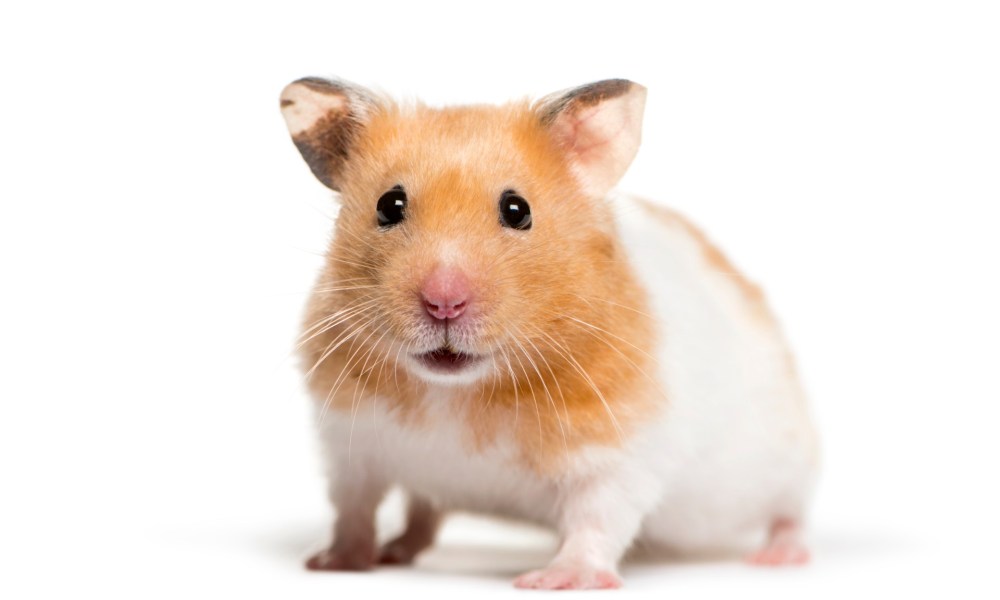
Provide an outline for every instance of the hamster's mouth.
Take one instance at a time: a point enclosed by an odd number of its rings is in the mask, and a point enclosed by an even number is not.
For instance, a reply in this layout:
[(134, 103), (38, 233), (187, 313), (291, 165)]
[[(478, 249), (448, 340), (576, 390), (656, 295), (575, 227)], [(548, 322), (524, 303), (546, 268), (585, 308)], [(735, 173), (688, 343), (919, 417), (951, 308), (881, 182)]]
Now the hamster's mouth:
[(435, 350), (421, 354), (416, 357), (421, 363), (425, 367), (434, 372), (441, 373), (457, 373), (479, 362), (483, 357), (454, 351), (451, 347), (443, 346)]

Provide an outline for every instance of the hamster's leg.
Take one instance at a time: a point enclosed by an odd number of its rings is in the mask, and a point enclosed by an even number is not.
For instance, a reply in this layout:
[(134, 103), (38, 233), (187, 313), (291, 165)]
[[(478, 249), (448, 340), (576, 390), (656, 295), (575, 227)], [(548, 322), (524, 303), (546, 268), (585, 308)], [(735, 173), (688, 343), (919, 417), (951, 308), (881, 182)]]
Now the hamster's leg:
[(388, 488), (388, 484), (374, 465), (358, 456), (351, 458), (345, 457), (337, 462), (337, 471), (330, 481), (330, 499), (337, 513), (333, 531), (333, 541), (331, 546), (308, 559), (305, 566), (311, 570), (368, 570), (374, 565), (376, 558), (376, 540), (375, 517), (376, 511)]
[(442, 513), (432, 505), (430, 501), (425, 498), (410, 494), (406, 527), (403, 533), (383, 546), (379, 556), (379, 562), (383, 564), (410, 564), (421, 551), (432, 545), (442, 519)]
[(520, 588), (547, 589), (611, 589), (620, 587), (622, 582), (617, 572), (617, 564), (638, 533), (642, 519), (655, 503), (659, 490), (640, 489), (649, 478), (628, 477), (623, 471), (614, 476), (606, 473), (581, 485), (576, 485), (565, 490), (559, 527), (562, 543), (556, 556), (545, 569), (529, 572), (518, 577), (513, 584)]
[(803, 565), (809, 561), (810, 556), (807, 549), (801, 540), (801, 528), (797, 521), (789, 519), (782, 519), (778, 518), (772, 523), (765, 546), (750, 555), (745, 560), (750, 564), (761, 566)]

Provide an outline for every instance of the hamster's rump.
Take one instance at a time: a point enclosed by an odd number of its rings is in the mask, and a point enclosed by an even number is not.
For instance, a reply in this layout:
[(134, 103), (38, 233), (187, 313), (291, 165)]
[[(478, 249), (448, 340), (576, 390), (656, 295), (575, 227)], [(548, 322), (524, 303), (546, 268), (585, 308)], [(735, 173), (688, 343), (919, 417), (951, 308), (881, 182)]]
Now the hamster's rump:
[(666, 387), (669, 403), (661, 421), (653, 428), (670, 451), (659, 453), (661, 474), (668, 482), (660, 506), (644, 522), (643, 539), (683, 551), (707, 551), (745, 546), (777, 519), (803, 521), (818, 468), (818, 442), (789, 348), (759, 287), (746, 279), (698, 229), (678, 213), (650, 201), (624, 196), (617, 198), (618, 217), (631, 263), (650, 295), (650, 309), (659, 328), (658, 375)]

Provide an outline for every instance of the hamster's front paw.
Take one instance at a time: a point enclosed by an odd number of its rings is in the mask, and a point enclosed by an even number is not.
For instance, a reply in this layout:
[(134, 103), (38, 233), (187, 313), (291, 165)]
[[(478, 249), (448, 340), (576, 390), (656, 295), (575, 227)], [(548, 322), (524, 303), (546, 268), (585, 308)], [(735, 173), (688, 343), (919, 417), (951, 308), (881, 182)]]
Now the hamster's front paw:
[(622, 580), (614, 571), (582, 566), (577, 567), (564, 565), (559, 566), (551, 565), (545, 569), (528, 572), (518, 577), (514, 583), (515, 587), (525, 589), (566, 590), (607, 589), (616, 589), (622, 587)]
[(319, 571), (362, 571), (371, 569), (375, 562), (374, 547), (365, 547), (343, 548), (335, 545), (314, 555), (307, 560), (305, 565), (308, 570)]
[(408, 565), (412, 564), (417, 554), (429, 545), (425, 543), (418, 543), (413, 539), (404, 537), (400, 537), (385, 544), (379, 552), (378, 563), (386, 565)]
[(442, 513), (427, 500), (418, 496), (412, 496), (408, 510), (407, 526), (403, 533), (383, 546), (379, 552), (378, 563), (388, 565), (410, 565), (419, 553), (433, 544), (437, 530), (441, 521)]

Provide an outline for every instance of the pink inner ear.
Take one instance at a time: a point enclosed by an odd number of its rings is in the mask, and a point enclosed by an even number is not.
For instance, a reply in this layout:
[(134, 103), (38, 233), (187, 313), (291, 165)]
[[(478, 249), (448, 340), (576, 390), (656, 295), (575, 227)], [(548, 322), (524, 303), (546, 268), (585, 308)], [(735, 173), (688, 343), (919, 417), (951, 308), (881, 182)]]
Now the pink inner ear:
[(629, 128), (628, 117), (620, 110), (608, 107), (609, 103), (605, 102), (598, 105), (582, 108), (562, 114), (554, 124), (554, 133), (564, 146), (570, 157), (582, 168), (600, 168), (608, 163), (618, 162), (614, 143), (618, 137), (626, 134)]
[(565, 150), (581, 183), (595, 195), (604, 195), (614, 186), (625, 172), (639, 146), (639, 138), (642, 121), (641, 96), (637, 107), (634, 97), (625, 96), (611, 99), (589, 106), (572, 106), (560, 113), (551, 127), (555, 137)]

